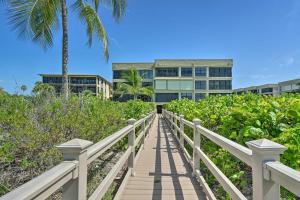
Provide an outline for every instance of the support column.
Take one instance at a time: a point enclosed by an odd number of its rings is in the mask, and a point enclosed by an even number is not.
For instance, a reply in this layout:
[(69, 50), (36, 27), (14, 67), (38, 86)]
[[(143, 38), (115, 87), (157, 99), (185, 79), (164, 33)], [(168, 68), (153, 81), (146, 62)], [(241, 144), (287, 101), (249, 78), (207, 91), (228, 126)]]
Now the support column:
[(68, 161), (77, 160), (78, 162), (78, 177), (75, 179), (70, 181), (63, 186), (63, 190), (62, 199), (65, 200), (86, 200), (87, 196), (87, 148), (94, 143), (91, 142), (86, 140), (78, 139), (74, 139), (69, 141), (58, 146), (56, 147), (62, 152), (64, 159), (64, 161)]
[(131, 176), (135, 176), (134, 168), (135, 166), (134, 167), (135, 153), (135, 124), (136, 120), (134, 119), (129, 119), (127, 124), (132, 126), (132, 130), (128, 135), (128, 148), (131, 148), (131, 153), (129, 157), (128, 163), (128, 167), (130, 171), (131, 169)]
[(196, 126), (200, 125), (200, 120), (198, 119), (194, 119), (193, 122), (194, 124), (193, 139), (194, 144), (193, 149), (193, 172), (195, 176), (197, 170), (200, 170), (200, 158), (198, 154), (196, 152), (196, 148), (200, 148), (200, 132), (198, 131), (197, 130)]
[(264, 178), (264, 164), (269, 161), (279, 161), (281, 155), (287, 148), (282, 145), (266, 139), (253, 140), (255, 141), (245, 142), (252, 151), (252, 169), (253, 195), (253, 199), (258, 200), (280, 200), (280, 185), (270, 180)]

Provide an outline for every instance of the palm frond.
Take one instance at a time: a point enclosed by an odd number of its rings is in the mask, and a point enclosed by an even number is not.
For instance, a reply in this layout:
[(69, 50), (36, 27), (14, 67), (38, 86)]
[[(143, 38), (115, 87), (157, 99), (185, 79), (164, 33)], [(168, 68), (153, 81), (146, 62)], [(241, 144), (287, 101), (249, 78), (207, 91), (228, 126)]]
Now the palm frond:
[(112, 13), (115, 20), (118, 21), (125, 15), (125, 11), (127, 7), (127, 0), (103, 0), (104, 4), (105, 3), (112, 8)]
[(72, 6), (79, 11), (79, 14), (82, 20), (83, 20), (87, 27), (88, 43), (90, 47), (92, 45), (93, 37), (94, 32), (101, 41), (102, 41), (105, 59), (108, 60), (109, 56), (108, 49), (108, 38), (104, 27), (101, 20), (98, 15), (95, 9), (89, 4), (80, 0), (79, 0)]
[(60, 6), (59, 0), (9, 0), (8, 5), (9, 22), (14, 30), (17, 30), (19, 33), (19, 37), (29, 38), (35, 42), (39, 43), (43, 48), (51, 47), (53, 44), (53, 35), (52, 33), (54, 28), (58, 26), (58, 13)]

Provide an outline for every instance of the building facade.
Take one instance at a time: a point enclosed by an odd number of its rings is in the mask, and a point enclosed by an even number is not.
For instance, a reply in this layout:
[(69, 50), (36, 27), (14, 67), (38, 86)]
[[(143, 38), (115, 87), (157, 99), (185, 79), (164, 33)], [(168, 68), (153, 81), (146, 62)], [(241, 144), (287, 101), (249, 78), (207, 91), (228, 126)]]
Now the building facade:
[(243, 88), (235, 89), (234, 92), (236, 94), (251, 93), (260, 94), (273, 95), (275, 96), (284, 93), (291, 92), (295, 92), (300, 89), (299, 85), (300, 83), (300, 79), (293, 79), (295, 80), (290, 80), (282, 82), (276, 83), (278, 84), (267, 84), (258, 86), (254, 86)]
[[(112, 63), (113, 75), (113, 89), (115, 90), (119, 83), (125, 82), (121, 75), (132, 68), (136, 68), (143, 79), (143, 86), (150, 86), (154, 88), (154, 94), (149, 100), (161, 105), (176, 99), (181, 99), (186, 98), (194, 100), (199, 100), (208, 95), (227, 94), (232, 94), (232, 73), (233, 59), (159, 59), (151, 63)], [(129, 96), (120, 98), (119, 94), (114, 94), (114, 100), (127, 100), (133, 98)]]
[[(75, 74), (71, 74), (67, 76), (69, 77), (68, 78), (70, 90), (73, 93), (77, 94), (82, 92), (86, 90), (90, 90), (91, 92), (97, 96), (101, 95), (104, 99), (108, 99), (112, 97), (112, 87), (111, 83), (102, 77), (98, 75), (91, 75)], [(62, 75), (60, 74), (39, 74), (42, 78), (42, 82), (54, 86), (56, 93), (61, 93), (62, 89)]]

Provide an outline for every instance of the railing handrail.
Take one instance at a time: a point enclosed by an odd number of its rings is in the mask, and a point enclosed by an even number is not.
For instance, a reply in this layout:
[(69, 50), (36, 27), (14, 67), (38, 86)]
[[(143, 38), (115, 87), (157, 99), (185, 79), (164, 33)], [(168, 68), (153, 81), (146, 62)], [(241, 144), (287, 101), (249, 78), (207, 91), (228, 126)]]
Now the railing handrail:
[(268, 180), (271, 180), (277, 183), (283, 187), (287, 189), (293, 193), (297, 196), (300, 197), (300, 172), (289, 167), (281, 163), (281, 162), (276, 161), (274, 162), (269, 162), (265, 163), (265, 167), (268, 171), (266, 173), (264, 178)]
[[(204, 187), (204, 189), (210, 199), (215, 199), (215, 197), (211, 191), (197, 167), (198, 163), (197, 159), (201, 159), (216, 178), (233, 199), (245, 199), (244, 195), (238, 191), (238, 190), (232, 183), (213, 163), (200, 148), (200, 136), (202, 135), (209, 139), (209, 140), (223, 148), (236, 157), (248, 165), (252, 168), (253, 190), (253, 199), (262, 200), (279, 200), (280, 194), (279, 185), (287, 189), (296, 195), (300, 197), (300, 172), (293, 169), (279, 162), (279, 157), (286, 149), (286, 147), (266, 139), (263, 139), (247, 142), (248, 148), (226, 138), (205, 128), (198, 124), (191, 122), (176, 114), (166, 110), (163, 110), (163, 114), (173, 129), (175, 137), (179, 142), (190, 163), (193, 165), (194, 172)], [(184, 132), (184, 125), (194, 129), (194, 138), (189, 138)], [(191, 146), (193, 147), (193, 156), (190, 156), (184, 146), (184, 140)], [(180, 120), (180, 128), (177, 124), (177, 120)], [(178, 131), (180, 134), (180, 140), (177, 135)], [(194, 143), (196, 138), (196, 140), (199, 144)]]
[(14, 200), (25, 199), (23, 200), (35, 199), (44, 195), (48, 195), (54, 191), (50, 189), (54, 185), (56, 185), (56, 189), (57, 189), (62, 186), (67, 182), (72, 179), (77, 177), (78, 175), (78, 171), (76, 170), (77, 166), (77, 161), (64, 161), (47, 171), (24, 184), (12, 191), (1, 197), (0, 198), (2, 200)]
[[(87, 165), (103, 154), (107, 150), (127, 135), (130, 136), (129, 141), (131, 144), (116, 164), (107, 175), (91, 196), (90, 199), (97, 199), (102, 197), (126, 162), (128, 158), (132, 158), (131, 162), (133, 167), (136, 161), (135, 158), (135, 147), (142, 141), (144, 143), (145, 136), (151, 125), (155, 115), (154, 111), (137, 121), (132, 119), (134, 123), (130, 124), (118, 131), (93, 145), (92, 142), (78, 139), (74, 139), (58, 146), (63, 153), (64, 157), (64, 161), (24, 184), (1, 197), (0, 200), (18, 200), (41, 199), (45, 199), (48, 197), (60, 188), (63, 187), (63, 199), (86, 200)], [(135, 139), (135, 129), (140, 126), (142, 126), (139, 136)], [(132, 173), (133, 169), (128, 169), (127, 173)], [(76, 181), (73, 183), (69, 183), (72, 181)]]

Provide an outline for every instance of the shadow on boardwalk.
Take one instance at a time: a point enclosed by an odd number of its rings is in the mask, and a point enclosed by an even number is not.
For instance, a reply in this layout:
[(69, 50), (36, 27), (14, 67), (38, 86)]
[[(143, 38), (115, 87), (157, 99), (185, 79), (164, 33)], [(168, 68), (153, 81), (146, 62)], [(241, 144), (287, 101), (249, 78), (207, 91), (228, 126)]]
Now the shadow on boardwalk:
[(145, 148), (136, 164), (136, 175), (130, 178), (122, 195), (121, 199), (133, 199), (146, 200), (151, 199), (155, 200), (166, 199), (174, 199), (178, 200), (183, 199), (206, 199), (201, 187), (197, 181), (193, 178), (191, 169), (182, 152), (179, 147), (179, 145), (174, 137), (171, 133), (169, 128), (166, 122), (161, 115), (157, 115), (150, 132), (149, 138), (145, 144)]

